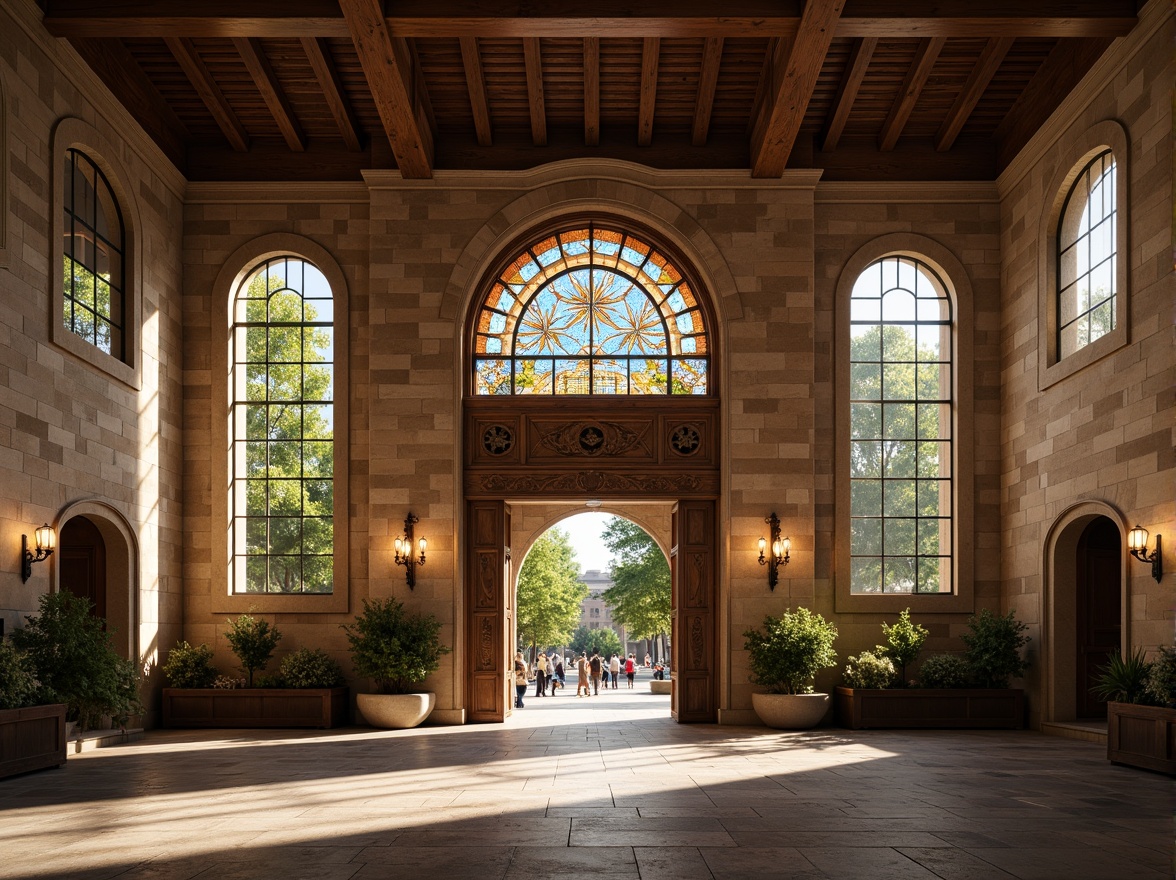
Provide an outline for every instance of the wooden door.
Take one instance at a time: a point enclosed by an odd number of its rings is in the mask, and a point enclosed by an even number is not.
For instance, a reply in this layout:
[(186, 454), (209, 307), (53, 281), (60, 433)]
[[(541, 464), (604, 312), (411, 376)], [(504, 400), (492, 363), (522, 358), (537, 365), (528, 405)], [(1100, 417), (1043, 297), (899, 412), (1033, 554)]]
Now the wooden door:
[(467, 608), (467, 715), (470, 722), (503, 722), (512, 703), (507, 694), (508, 682), (506, 674), (513, 634), (513, 597), (509, 595), (510, 573), (510, 510), (503, 501), (482, 500), (467, 502), (466, 604)]
[(60, 588), (87, 599), (92, 603), (91, 614), (105, 619), (107, 613), (106, 590), (106, 566), (105, 545), (101, 534), (93, 522), (83, 516), (76, 516), (65, 523), (61, 531), (57, 552), (59, 556)]
[(671, 704), (673, 717), (681, 723), (713, 723), (717, 720), (717, 617), (715, 511), (714, 501), (680, 501), (674, 508), (672, 518), (671, 578), (672, 586), (672, 650), (671, 670), (673, 683)]
[(1089, 692), (1098, 676), (1098, 670), (1107, 663), (1108, 654), (1118, 654), (1121, 648), (1121, 546), (1119, 530), (1111, 520), (1101, 516), (1087, 526), (1078, 542), (1076, 566), (1076, 648), (1076, 718), (1107, 718), (1106, 704)]

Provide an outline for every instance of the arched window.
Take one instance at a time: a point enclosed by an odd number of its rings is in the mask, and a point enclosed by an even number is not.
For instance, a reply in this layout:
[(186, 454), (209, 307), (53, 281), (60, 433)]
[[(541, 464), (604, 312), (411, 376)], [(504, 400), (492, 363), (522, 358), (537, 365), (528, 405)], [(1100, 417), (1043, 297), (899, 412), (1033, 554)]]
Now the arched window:
[(583, 223), (539, 238), (517, 253), (493, 281), (482, 303), (474, 332), (474, 392), (479, 395), (701, 395), (711, 393), (707, 334), (694, 286), (667, 255), (639, 237), (615, 227), (594, 223)]
[(313, 264), (295, 255), (270, 258), (247, 274), (234, 295), (230, 338), (232, 354), (231, 397), (232, 438), (230, 462), (231, 592), (238, 594), (328, 594), (333, 593), (335, 434), (334, 387), (335, 354), (333, 293), (323, 273)]
[(120, 361), (127, 361), (125, 316), (126, 312), (125, 255), (126, 251), (123, 215), (112, 188), (105, 175), (85, 153), (72, 148), (65, 151), (65, 166), (63, 170), (63, 270), (62, 283), (63, 305), (62, 321), (65, 328)]
[(1067, 357), (1117, 328), (1117, 220), (1116, 165), (1113, 152), (1106, 150), (1097, 155), (1082, 169), (1066, 197), (1057, 232), (1057, 350), (1059, 359)]
[(850, 593), (863, 594), (897, 593), (940, 594), (952, 593), (953, 517), (953, 358), (952, 305), (942, 282), (928, 265), (909, 257), (889, 256), (870, 264), (856, 279), (850, 300), (849, 365)]

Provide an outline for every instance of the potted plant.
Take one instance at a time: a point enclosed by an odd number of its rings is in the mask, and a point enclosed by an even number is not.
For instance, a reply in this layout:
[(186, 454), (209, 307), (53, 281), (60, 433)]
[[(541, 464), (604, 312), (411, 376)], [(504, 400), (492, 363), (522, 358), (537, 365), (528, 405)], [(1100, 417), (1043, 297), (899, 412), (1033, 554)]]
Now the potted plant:
[(419, 685), (440, 666), (440, 658), (451, 650), (441, 644), (439, 636), (441, 625), (432, 614), (407, 614), (401, 602), (391, 597), (383, 600), (364, 600), (364, 607), (353, 623), (342, 626), (348, 638), (355, 672), (374, 681), (376, 694), (357, 694), (357, 705), (365, 720), (372, 726), (390, 728), (409, 728), (417, 726), (426, 719), (435, 704), (435, 693), (418, 691)]
[(276, 676), (257, 676), (254, 686), (255, 673), (265, 669), (283, 635), (272, 625), (245, 614), (230, 622), (226, 637), (246, 677), (241, 679), (221, 675), (212, 663), (213, 650), (204, 644), (193, 646), (185, 641), (178, 642), (168, 654), (162, 668), (169, 686), (163, 689), (163, 723), (165, 727), (202, 728), (292, 728), (299, 727), (328, 728), (345, 724), (349, 698), (341, 667), (321, 649), (299, 648), (282, 659)]
[(1108, 721), (1107, 756), (1113, 762), (1176, 775), (1176, 649), (1164, 646), (1154, 662), (1147, 662), (1141, 648), (1125, 658), (1115, 654), (1109, 656), (1107, 665), (1102, 668), (1093, 691), (1100, 699), (1107, 700)]
[(745, 648), (748, 652), (752, 683), (767, 688), (768, 693), (752, 693), (753, 709), (766, 726), (782, 729), (806, 729), (815, 726), (824, 716), (828, 706), (829, 694), (813, 693), (813, 681), (817, 672), (835, 665), (837, 657), (832, 645), (838, 634), (835, 625), (804, 607), (786, 611), (779, 617), (765, 616), (762, 630), (745, 630)]
[(122, 723), (132, 714), (143, 711), (138, 694), (140, 677), (137, 665), (132, 661), (121, 658), (114, 649), (105, 621), (91, 614), (92, 603), (65, 590), (42, 595), (38, 615), (29, 619), (24, 627), (12, 632), (12, 644), (26, 654), (39, 682), (41, 703), (65, 703), (67, 722), (76, 722), (78, 729), (84, 731), (96, 725), (104, 715)]
[(66, 761), (66, 743), (65, 728), (66, 706), (62, 703), (45, 703), (31, 658), (13, 645), (10, 639), (0, 638), (0, 741), (4, 746), (0, 751), (0, 779), (26, 772), (63, 765)]
[(881, 728), (1021, 728), (1024, 720), (1024, 690), (1008, 688), (1009, 678), (1021, 675), (1028, 664), (1020, 652), (1029, 639), (1023, 634), (1026, 627), (1011, 614), (1002, 617), (985, 610), (969, 619), (969, 632), (961, 637), (967, 649), (964, 656), (946, 654), (928, 657), (920, 668), (918, 681), (906, 683), (905, 667), (915, 661), (928, 634), (924, 628), (910, 621), (908, 608), (894, 625), (882, 624), (889, 645), (874, 650), (899, 666), (896, 676), (903, 685), (883, 684), (884, 676), (877, 666), (875, 654), (864, 652), (845, 669), (844, 684), (835, 690), (839, 723), (852, 729)]

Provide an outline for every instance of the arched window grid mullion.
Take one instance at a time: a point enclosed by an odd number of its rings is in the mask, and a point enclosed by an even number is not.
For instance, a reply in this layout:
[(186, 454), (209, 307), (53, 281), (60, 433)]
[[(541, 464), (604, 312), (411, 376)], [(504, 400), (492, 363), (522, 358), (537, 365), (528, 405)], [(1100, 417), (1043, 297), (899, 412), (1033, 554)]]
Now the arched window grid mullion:
[[(1067, 193), (1058, 222), (1055, 272), (1057, 277), (1055, 342), (1059, 359), (1068, 356), (1116, 328), (1116, 274), (1117, 247), (1116, 164), (1112, 150), (1104, 150), (1090, 160), (1083, 168)], [(1072, 230), (1066, 229), (1075, 205), (1080, 207), (1077, 226)], [(1094, 285), (1101, 276), (1107, 286), (1100, 297)], [(1094, 253), (1094, 243), (1105, 239), (1105, 250)], [(1074, 263), (1073, 273), (1066, 272), (1068, 260)]]

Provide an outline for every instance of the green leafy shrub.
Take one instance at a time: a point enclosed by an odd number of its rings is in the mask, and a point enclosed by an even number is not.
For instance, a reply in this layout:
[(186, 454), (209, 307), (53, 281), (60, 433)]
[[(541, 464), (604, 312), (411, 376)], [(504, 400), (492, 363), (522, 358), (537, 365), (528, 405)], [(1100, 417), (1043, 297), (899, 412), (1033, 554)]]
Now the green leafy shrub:
[(970, 685), (972, 678), (972, 673), (966, 660), (962, 656), (951, 654), (941, 654), (928, 657), (921, 665), (919, 679), (922, 688), (964, 688)]
[(235, 656), (242, 664), (237, 668), (246, 673), (248, 687), (252, 687), (254, 672), (265, 668), (282, 636), (280, 632), (265, 620), (255, 618), (248, 614), (243, 614), (234, 621), (229, 621), (230, 626), (225, 635)]
[(332, 688), (345, 684), (345, 676), (339, 664), (323, 650), (302, 647), (287, 655), (281, 662), (279, 675), (283, 686), (291, 688)]
[(219, 673), (212, 664), (213, 650), (204, 643), (194, 647), (186, 641), (180, 641), (169, 652), (166, 660), (161, 669), (170, 687), (179, 688), (209, 688)]
[(763, 630), (745, 630), (745, 648), (748, 652), (752, 683), (768, 688), (771, 693), (795, 694), (812, 692), (812, 682), (817, 672), (836, 665), (837, 657), (832, 645), (838, 634), (836, 625), (803, 607), (785, 613), (777, 618), (768, 615), (764, 620)]
[(439, 636), (441, 625), (432, 614), (406, 614), (403, 605), (393, 597), (382, 600), (364, 600), (364, 608), (352, 624), (342, 625), (349, 641), (355, 671), (359, 676), (373, 679), (379, 694), (400, 694), (409, 693), (440, 666), (440, 658), (451, 650), (441, 644)]
[(1148, 695), (1152, 701), (1161, 706), (1176, 706), (1176, 648), (1163, 646), (1160, 650), (1160, 656), (1153, 662), (1147, 685)]
[(114, 650), (104, 620), (90, 614), (92, 603), (67, 591), (41, 595), (38, 615), (29, 619), (24, 627), (13, 632), (11, 637), (14, 646), (28, 654), (42, 687), (36, 701), (43, 703), (63, 702), (67, 705), (67, 720), (77, 721), (83, 730), (93, 725), (102, 714), (120, 718), (141, 710), (138, 701), (139, 670), (133, 662), (122, 659)]
[(896, 673), (894, 663), (886, 654), (886, 649), (882, 646), (876, 646), (874, 651), (864, 651), (856, 656), (850, 656), (844, 671), (844, 679), (846, 686), (853, 688), (874, 689), (888, 688), (894, 680)]
[(888, 625), (884, 621), (881, 625), (888, 642), (888, 647), (884, 649), (885, 653), (899, 669), (900, 683), (906, 684), (906, 667), (916, 659), (930, 633), (924, 627), (911, 621), (909, 607), (900, 614), (898, 622), (893, 625)]
[(1028, 666), (1028, 661), (1021, 656), (1021, 649), (1030, 639), (1022, 633), (1027, 629), (1027, 625), (1016, 620), (1013, 611), (1006, 616), (995, 615), (985, 608), (979, 615), (971, 617), (968, 624), (970, 632), (963, 635), (962, 640), (967, 647), (965, 656), (978, 687), (1003, 688), (1008, 687), (1010, 678), (1020, 677)]
[(1152, 671), (1152, 664), (1146, 660), (1142, 649), (1138, 649), (1126, 658), (1117, 653), (1108, 655), (1108, 663), (1099, 668), (1097, 677), (1091, 691), (1099, 700), (1128, 703), (1147, 704), (1152, 703), (1149, 691), (1149, 682)]
[(40, 687), (32, 661), (25, 652), (19, 650), (7, 639), (0, 639), (0, 709), (18, 709), (37, 704)]
[(225, 675), (218, 675), (212, 683), (211, 687), (217, 689), (229, 689), (227, 690), (242, 688), (246, 687), (246, 680), (242, 678), (236, 678)]

